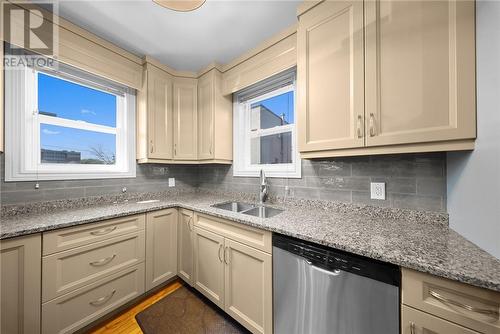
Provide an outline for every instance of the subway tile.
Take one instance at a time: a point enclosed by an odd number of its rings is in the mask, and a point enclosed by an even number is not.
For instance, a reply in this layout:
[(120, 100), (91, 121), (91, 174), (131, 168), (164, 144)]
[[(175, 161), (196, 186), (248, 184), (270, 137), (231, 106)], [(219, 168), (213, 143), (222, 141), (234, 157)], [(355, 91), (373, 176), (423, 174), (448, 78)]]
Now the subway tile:
[(324, 189), (320, 189), (319, 193), (320, 197), (320, 199), (324, 200), (337, 201), (344, 202), (348, 203), (351, 202), (351, 191), (345, 190), (338, 190)]
[(371, 199), (370, 194), (370, 192), (364, 191), (353, 191), (352, 194), (352, 202), (358, 204), (362, 204), (375, 206), (380, 207), (390, 207), (391, 205), (391, 197), (389, 194), (386, 198), (386, 200), (377, 200)]
[(353, 177), (333, 176), (328, 177), (324, 177), (316, 178), (309, 177), (307, 180), (307, 185), (310, 187), (323, 188), (334, 189), (357, 190), (370, 190), (370, 178), (366, 177)]
[(1, 205), (7, 204), (11, 204), (31, 202), (36, 202), (44, 200), (42, 191), (34, 190), (27, 190), (23, 191), (14, 191), (12, 192), (2, 191), (1, 196)]
[(422, 196), (416, 195), (396, 194), (392, 194), (392, 203), (393, 207), (398, 208), (403, 208), (424, 210), (431, 211), (444, 211), (444, 209), (442, 201), (442, 197), (436, 196)]
[(443, 178), (417, 178), (417, 194), (422, 195), (431, 195), (446, 196), (446, 180)]
[(293, 197), (298, 198), (315, 199), (319, 199), (320, 197), (320, 190), (316, 188), (295, 187), (290, 190), (292, 198)]

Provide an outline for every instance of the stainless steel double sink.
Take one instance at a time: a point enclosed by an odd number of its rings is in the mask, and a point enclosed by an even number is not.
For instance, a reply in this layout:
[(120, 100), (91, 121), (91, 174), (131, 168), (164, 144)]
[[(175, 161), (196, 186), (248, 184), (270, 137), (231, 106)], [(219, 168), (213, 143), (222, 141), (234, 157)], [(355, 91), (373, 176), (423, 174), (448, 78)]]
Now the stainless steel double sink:
[(213, 205), (213, 207), (221, 209), (244, 214), (261, 218), (269, 218), (279, 214), (285, 210), (274, 208), (268, 206), (251, 204), (242, 202), (229, 201), (231, 202), (226, 202), (220, 203)]

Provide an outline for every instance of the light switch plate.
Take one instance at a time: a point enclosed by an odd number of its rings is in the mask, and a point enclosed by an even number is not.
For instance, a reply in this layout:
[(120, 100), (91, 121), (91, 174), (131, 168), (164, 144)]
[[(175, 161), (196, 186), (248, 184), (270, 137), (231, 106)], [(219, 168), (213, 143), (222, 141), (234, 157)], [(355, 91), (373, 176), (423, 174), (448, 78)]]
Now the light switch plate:
[(370, 186), (371, 192), (371, 199), (385, 200), (386, 199), (385, 182), (371, 182), (371, 188)]
[(171, 187), (175, 187), (175, 178), (168, 178), (168, 186)]

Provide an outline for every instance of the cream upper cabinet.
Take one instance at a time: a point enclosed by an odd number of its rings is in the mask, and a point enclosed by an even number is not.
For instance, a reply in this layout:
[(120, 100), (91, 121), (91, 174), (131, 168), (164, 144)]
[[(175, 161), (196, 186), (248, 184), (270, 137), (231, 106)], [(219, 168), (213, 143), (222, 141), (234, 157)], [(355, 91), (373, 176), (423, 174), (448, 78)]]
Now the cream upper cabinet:
[(225, 238), (225, 245), (224, 260), (226, 264), (225, 269), (224, 287), (225, 295), (225, 311), (254, 333), (272, 333), (273, 328), (272, 313), (272, 256), (268, 254), (227, 238)]
[(194, 274), (194, 287), (197, 289), (209, 299), (224, 310), (224, 264), (223, 260), (224, 252), (224, 237), (194, 226), (194, 250), (195, 254), (194, 259), (195, 263)]
[(194, 259), (193, 248), (193, 212), (185, 209), (179, 209), (178, 217), (178, 274), (183, 280), (193, 286), (193, 263)]
[(147, 162), (148, 159), (169, 160), (173, 159), (173, 112), (172, 89), (173, 79), (171, 75), (151, 64), (146, 63), (144, 73), (144, 88), (138, 93), (137, 130), (137, 156), (140, 162)]
[(174, 105), (173, 109), (174, 117), (174, 159), (179, 160), (197, 160), (197, 80), (186, 78), (175, 78), (173, 86), (173, 101)]
[(40, 333), (41, 278), (41, 238), (40, 234), (32, 235), (13, 239), (1, 240), (0, 245), (0, 332), (7, 334), (29, 334)]
[(473, 139), (476, 135), (475, 90), (475, 6), (474, 0), (427, 1), (369, 0), (365, 2), (366, 56), (366, 146), (389, 145), (453, 140), (460, 139)]
[(161, 284), (177, 275), (177, 227), (178, 221), (176, 208), (172, 208), (153, 212), (146, 214), (146, 291)]
[(363, 48), (363, 2), (356, 0), (351, 1), (327, 1), (319, 5), (300, 16), (297, 37), (298, 66), (297, 71), (297, 92), (299, 147), (299, 151), (313, 151), (360, 147), (364, 146), (364, 91)]
[(222, 81), (222, 75), (220, 71), (214, 68), (198, 78), (198, 161), (205, 162), (232, 163), (232, 108), (231, 95), (223, 96), (221, 91)]

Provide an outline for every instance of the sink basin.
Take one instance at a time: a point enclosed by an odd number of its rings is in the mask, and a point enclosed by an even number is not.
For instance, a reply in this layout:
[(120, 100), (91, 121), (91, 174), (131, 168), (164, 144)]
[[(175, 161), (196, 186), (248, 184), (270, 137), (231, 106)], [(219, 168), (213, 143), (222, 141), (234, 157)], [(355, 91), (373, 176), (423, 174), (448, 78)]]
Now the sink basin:
[(251, 209), (241, 212), (244, 214), (262, 218), (269, 218), (279, 214), (284, 211), (284, 210), (263, 206), (258, 206)]
[(213, 207), (230, 211), (236, 212), (240, 212), (254, 208), (255, 206), (251, 204), (240, 202), (223, 202), (225, 203), (221, 203), (213, 205)]
[(137, 204), (141, 204), (154, 203), (158, 202), (161, 200), (154, 199), (152, 200), (145, 200), (136, 202)]

